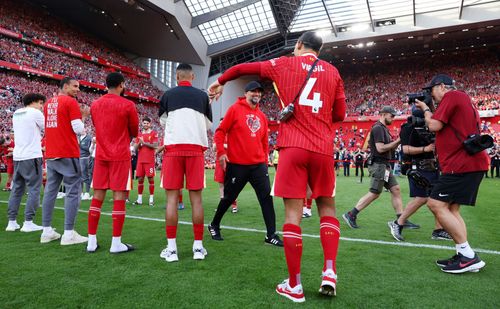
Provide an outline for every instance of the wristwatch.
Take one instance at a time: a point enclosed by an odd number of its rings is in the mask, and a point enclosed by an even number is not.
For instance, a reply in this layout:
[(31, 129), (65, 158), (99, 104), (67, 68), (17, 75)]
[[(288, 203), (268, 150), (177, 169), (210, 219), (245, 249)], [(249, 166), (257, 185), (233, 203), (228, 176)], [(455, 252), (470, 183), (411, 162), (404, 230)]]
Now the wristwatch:
[(423, 113), (424, 111), (424, 113), (428, 111), (431, 112), (430, 108), (425, 108), (427, 109), (424, 109)]

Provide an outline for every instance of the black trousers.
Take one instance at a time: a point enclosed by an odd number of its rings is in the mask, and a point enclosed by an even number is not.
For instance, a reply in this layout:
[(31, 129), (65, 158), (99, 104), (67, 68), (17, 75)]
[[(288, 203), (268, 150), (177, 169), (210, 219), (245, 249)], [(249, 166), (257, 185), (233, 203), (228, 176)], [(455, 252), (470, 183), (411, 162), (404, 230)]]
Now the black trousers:
[(220, 201), (213, 219), (210, 225), (219, 226), (222, 218), (231, 205), (236, 199), (247, 183), (250, 182), (255, 192), (261, 208), (267, 231), (268, 237), (276, 233), (276, 224), (275, 213), (273, 204), (273, 200), (270, 194), (271, 190), (267, 165), (265, 163), (252, 165), (243, 165), (228, 163), (227, 165), (224, 183), (224, 196)]
[(358, 169), (360, 169), (361, 173), (361, 177), (365, 176), (364, 175), (363, 165), (363, 161), (359, 161), (355, 162), (355, 169), (356, 167), (355, 174), (356, 178), (358, 175)]

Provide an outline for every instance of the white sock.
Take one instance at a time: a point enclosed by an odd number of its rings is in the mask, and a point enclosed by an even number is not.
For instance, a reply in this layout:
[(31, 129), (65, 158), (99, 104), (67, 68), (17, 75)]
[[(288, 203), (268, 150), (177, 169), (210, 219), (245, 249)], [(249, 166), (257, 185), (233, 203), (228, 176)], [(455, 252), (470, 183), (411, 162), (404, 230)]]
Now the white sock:
[(71, 237), (73, 233), (73, 230), (64, 230), (63, 237)]
[(168, 241), (167, 246), (170, 251), (177, 251), (176, 240), (176, 238), (170, 238), (166, 240)]
[(126, 251), (128, 250), (127, 246), (122, 243), (121, 240), (121, 236), (117, 237), (112, 237), (112, 242), (110, 250), (110, 252), (117, 252)]
[(51, 228), (53, 227), (48, 226), (50, 227), (43, 227), (43, 232), (41, 233), (46, 234), (47, 234), (51, 233), (53, 229)]
[(152, 195), (150, 196), (149, 197), (149, 203), (153, 203), (154, 199), (154, 196)]
[(460, 244), (456, 244), (456, 247), (457, 253), (461, 253), (464, 256), (468, 258), (473, 258), (475, 255), (474, 251), (473, 251), (468, 243), (469, 242), (467, 242)]
[(137, 201), (138, 203), (142, 203), (142, 194), (141, 194), (137, 196)]
[(203, 245), (201, 240), (194, 240), (193, 245), (193, 249), (198, 248), (203, 248)]
[(97, 240), (96, 235), (92, 235), (90, 234), (89, 233), (88, 238), (87, 250), (93, 251), (96, 250), (97, 246)]

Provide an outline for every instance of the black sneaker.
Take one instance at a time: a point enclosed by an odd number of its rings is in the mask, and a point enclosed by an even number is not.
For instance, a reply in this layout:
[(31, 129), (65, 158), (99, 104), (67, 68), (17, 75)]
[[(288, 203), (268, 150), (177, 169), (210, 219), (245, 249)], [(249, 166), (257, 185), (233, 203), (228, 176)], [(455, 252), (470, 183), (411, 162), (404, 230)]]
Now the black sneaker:
[(432, 234), (431, 238), (435, 240), (453, 240), (450, 234), (443, 229), (437, 229), (433, 231)]
[(449, 264), (441, 269), (443, 271), (449, 273), (454, 273), (459, 274), (457, 273), (472, 272), (477, 272), (486, 265), (485, 262), (480, 259), (476, 253), (473, 258), (468, 258), (459, 253), (457, 254), (458, 258), (455, 259), (453, 263)]
[(220, 228), (217, 226), (208, 225), (207, 229), (208, 229), (210, 235), (213, 240), (222, 241), (223, 239), (220, 232)]
[(456, 262), (455, 261), (459, 259), (459, 257), (458, 255), (454, 255), (454, 256), (448, 259), (438, 260), (437, 259), (436, 264), (437, 266), (442, 268), (452, 264)]
[(266, 236), (265, 239), (265, 243), (273, 245), (279, 247), (283, 247), (283, 242), (276, 233), (271, 236)]
[(400, 225), (396, 222), (398, 221), (389, 221), (388, 224), (391, 234), (394, 238), (395, 240), (400, 241), (404, 241), (404, 239), (402, 235), (402, 232), (403, 226)]
[(407, 220), (406, 220), (403, 226), (405, 227), (403, 228), (412, 229), (419, 229), (420, 227), (420, 225), (416, 224), (413, 223)]
[(342, 216), (345, 221), (348, 225), (349, 227), (354, 228), (359, 228), (359, 227), (356, 223), (356, 216), (354, 216), (349, 212), (346, 213), (342, 215)]

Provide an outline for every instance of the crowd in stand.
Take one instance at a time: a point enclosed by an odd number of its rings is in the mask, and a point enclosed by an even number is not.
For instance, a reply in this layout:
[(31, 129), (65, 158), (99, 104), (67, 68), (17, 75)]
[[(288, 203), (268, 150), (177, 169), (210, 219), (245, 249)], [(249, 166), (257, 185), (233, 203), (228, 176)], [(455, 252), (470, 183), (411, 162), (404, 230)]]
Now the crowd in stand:
[(414, 56), (396, 60), (384, 60), (354, 65), (337, 65), (345, 83), (346, 100), (348, 105), (348, 116), (362, 116), (376, 115), (383, 105), (391, 105), (401, 114), (407, 114), (409, 110), (406, 94), (420, 92), (422, 88), (431, 77), (439, 73), (445, 73), (453, 77), (457, 82), (458, 89), (465, 91), (471, 96), (474, 103), (480, 110), (493, 109), (498, 108), (500, 99), (500, 72), (498, 68), (498, 61), (495, 54), (487, 50), (473, 50), (439, 54), (431, 56)]

